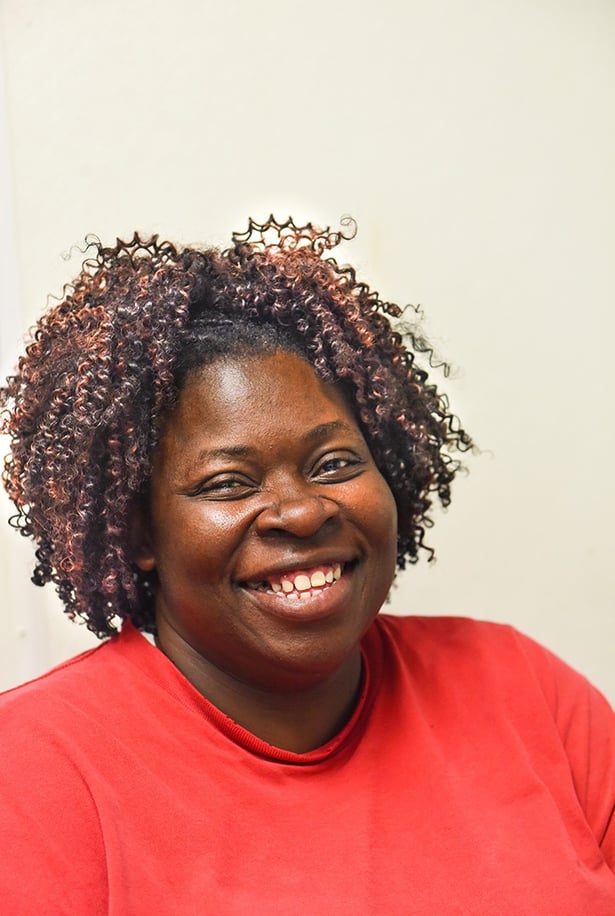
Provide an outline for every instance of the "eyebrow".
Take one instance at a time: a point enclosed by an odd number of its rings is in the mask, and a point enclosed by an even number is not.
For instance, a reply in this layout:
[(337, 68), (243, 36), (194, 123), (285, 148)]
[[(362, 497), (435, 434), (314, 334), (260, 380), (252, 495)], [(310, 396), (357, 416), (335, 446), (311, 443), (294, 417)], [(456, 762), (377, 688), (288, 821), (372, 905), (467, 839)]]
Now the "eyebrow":
[(331, 433), (340, 432), (345, 432), (352, 433), (354, 430), (350, 425), (340, 420), (335, 420), (317, 426), (308, 432), (303, 438), (304, 441), (311, 442), (321, 440)]
[(228, 446), (201, 450), (197, 457), (199, 462), (209, 458), (219, 458), (248, 457), (254, 453), (254, 449), (248, 446)]
[[(255, 453), (255, 449), (249, 446), (239, 445), (234, 446), (226, 446), (208, 449), (203, 449), (199, 454), (197, 460), (201, 462), (206, 459), (219, 458), (226, 458), (249, 457)], [(335, 432), (343, 432), (352, 433), (354, 430), (350, 425), (340, 420), (335, 420), (326, 423), (320, 424), (309, 431), (302, 437), (305, 442), (309, 443), (316, 442)]]

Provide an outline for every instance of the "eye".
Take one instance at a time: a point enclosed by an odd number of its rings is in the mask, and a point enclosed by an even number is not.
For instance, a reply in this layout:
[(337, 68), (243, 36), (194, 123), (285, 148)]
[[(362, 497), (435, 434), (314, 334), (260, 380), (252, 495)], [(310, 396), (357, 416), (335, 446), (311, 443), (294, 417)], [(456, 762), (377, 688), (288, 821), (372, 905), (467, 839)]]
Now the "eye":
[(334, 453), (328, 453), (321, 458), (314, 467), (313, 476), (324, 482), (336, 483), (345, 481), (351, 479), (361, 473), (366, 463), (364, 458), (352, 452), (336, 452)]
[(252, 481), (241, 475), (219, 475), (201, 482), (189, 495), (216, 500), (228, 500), (239, 499), (252, 494), (257, 489), (257, 485)]

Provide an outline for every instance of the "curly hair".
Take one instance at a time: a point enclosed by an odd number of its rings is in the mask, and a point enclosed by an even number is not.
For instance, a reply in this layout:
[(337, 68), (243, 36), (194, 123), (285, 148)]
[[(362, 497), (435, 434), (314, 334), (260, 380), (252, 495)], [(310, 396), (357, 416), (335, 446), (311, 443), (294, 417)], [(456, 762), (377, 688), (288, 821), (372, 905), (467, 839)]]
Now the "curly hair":
[(355, 230), (334, 232), (270, 218), (262, 225), (250, 220), (247, 232), (234, 234), (227, 250), (180, 248), (155, 236), (145, 241), (138, 234), (109, 248), (90, 238), (87, 258), (77, 279), (63, 290), (63, 298), (40, 318), (15, 373), (0, 390), (4, 432), (11, 436), (12, 453), (6, 460), (2, 480), (18, 511), (10, 522), (37, 544), (33, 583), (53, 582), (70, 618), (80, 617), (101, 638), (116, 633), (116, 619), (129, 617), (137, 627), (154, 632), (155, 583), (130, 560), (130, 516), (135, 503), (147, 490), (153, 454), (165, 415), (172, 410), (185, 375), (221, 354), (291, 350), (308, 360), (319, 377), (344, 388), (376, 463), (393, 493), (399, 514), (398, 567), (415, 561), (431, 519), (428, 513), (435, 493), (445, 507), (450, 501), (451, 483), (461, 463), (452, 454), (471, 448), (471, 440), (416, 360), (413, 350), (431, 353), (425, 341), (410, 329), (404, 336), (390, 319), (400, 319), (403, 310), (357, 280), (354, 268), (340, 265), (328, 252)]

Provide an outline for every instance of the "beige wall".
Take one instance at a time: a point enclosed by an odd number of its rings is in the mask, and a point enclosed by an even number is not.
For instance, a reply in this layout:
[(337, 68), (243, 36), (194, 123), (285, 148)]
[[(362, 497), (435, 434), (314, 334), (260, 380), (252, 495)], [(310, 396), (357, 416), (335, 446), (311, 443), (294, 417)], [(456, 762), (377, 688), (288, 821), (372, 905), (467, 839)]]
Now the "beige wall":
[[(3, 0), (3, 23), (6, 133), (2, 177), (13, 204), (3, 210), (2, 352), (6, 372), (16, 353), (16, 320), (25, 327), (78, 267), (78, 257), (66, 264), (60, 254), (92, 230), (108, 241), (137, 227), (183, 241), (226, 241), (231, 230), (272, 211), (330, 223), (349, 211), (359, 221), (360, 235), (345, 253), (386, 297), (424, 305), (428, 330), (457, 370), (447, 385), (456, 408), (484, 451), (457, 486), (451, 511), (439, 519), (431, 537), (440, 561), (408, 571), (394, 593), (394, 610), (468, 615), (510, 622), (542, 641), (591, 677), (615, 701), (613, 422), (612, 418), (615, 263), (614, 217), (615, 5), (609, 0), (382, 0), (378, 3), (227, 0), (132, 0)], [(8, 529), (0, 534), (5, 607), (1, 620), (0, 679), (5, 686), (34, 673), (89, 642), (86, 633), (65, 623), (51, 596), (27, 583), (27, 548)]]

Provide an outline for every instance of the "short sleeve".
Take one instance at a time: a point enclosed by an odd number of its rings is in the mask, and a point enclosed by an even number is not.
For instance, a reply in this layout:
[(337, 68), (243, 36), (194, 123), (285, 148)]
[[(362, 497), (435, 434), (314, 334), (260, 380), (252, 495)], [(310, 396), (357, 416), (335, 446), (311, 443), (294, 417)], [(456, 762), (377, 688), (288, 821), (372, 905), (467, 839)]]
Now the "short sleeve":
[(36, 716), (22, 704), (0, 704), (0, 731), (2, 735), (2, 750), (0, 761), (0, 891), (3, 912), (15, 916), (30, 916), (34, 913), (99, 916), (107, 912), (106, 866), (103, 842), (94, 801), (74, 761), (67, 755), (61, 735), (55, 734), (51, 725), (45, 723), (43, 713)]
[(576, 793), (591, 828), (610, 868), (615, 872), (615, 713), (603, 695), (581, 675), (557, 657), (530, 639), (517, 634), (523, 650), (536, 674), (552, 713), (570, 764), (571, 775)]

